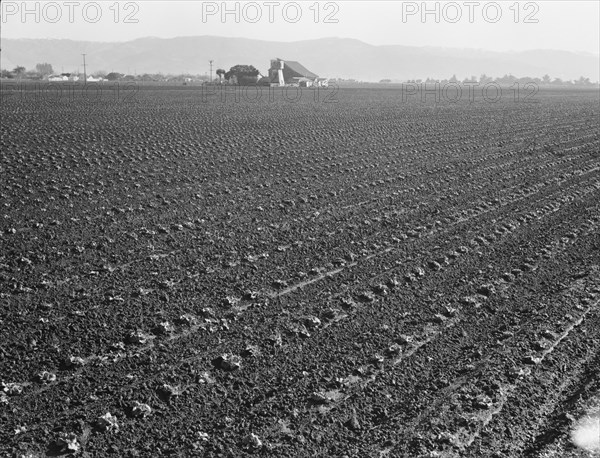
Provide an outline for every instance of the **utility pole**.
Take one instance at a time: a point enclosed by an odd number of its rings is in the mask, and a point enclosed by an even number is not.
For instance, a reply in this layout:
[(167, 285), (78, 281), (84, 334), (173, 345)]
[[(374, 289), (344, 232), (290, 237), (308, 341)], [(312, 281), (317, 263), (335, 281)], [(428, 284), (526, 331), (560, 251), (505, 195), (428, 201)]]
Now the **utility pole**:
[(82, 54), (83, 58), (84, 76), (84, 84), (86, 84), (87, 80), (86, 67), (86, 63), (85, 58), (86, 54)]
[(213, 60), (209, 60), (210, 66), (210, 78), (209, 83), (212, 83), (212, 68)]

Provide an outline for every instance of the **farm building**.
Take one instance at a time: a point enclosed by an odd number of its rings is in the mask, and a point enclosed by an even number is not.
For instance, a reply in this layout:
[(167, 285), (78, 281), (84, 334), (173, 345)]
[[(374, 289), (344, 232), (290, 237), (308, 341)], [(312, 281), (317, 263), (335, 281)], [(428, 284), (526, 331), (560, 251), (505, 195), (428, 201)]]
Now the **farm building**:
[(68, 77), (63, 75), (51, 75), (48, 77), (48, 81), (53, 82), (64, 81), (68, 81)]
[(323, 78), (320, 78), (297, 61), (285, 61), (279, 58), (275, 59), (271, 60), (271, 65), (269, 69), (268, 76), (270, 84), (303, 86), (303, 87), (318, 86), (326, 86), (327, 79)]

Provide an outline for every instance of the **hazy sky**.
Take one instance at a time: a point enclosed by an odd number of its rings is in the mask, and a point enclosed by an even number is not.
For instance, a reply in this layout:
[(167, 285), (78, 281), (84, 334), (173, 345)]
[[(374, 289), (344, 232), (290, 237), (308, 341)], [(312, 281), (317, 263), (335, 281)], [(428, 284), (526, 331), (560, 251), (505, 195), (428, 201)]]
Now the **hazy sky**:
[[(125, 41), (147, 36), (166, 37), (204, 35), (229, 36), (281, 41), (291, 41), (329, 37), (355, 38), (376, 45), (395, 44), (417, 46), (437, 46), (494, 50), (559, 49), (600, 54), (600, 4), (599, 0), (581, 1), (465, 1), (448, 2), (374, 1), (258, 1), (254, 2), (188, 1), (102, 1), (96, 2), (80, 1), (28, 2), (1, 0), (2, 21), (0, 34), (1, 38), (65, 38), (96, 41)], [(231, 11), (223, 17), (224, 10)], [(430, 11), (423, 17), (424, 10)]]

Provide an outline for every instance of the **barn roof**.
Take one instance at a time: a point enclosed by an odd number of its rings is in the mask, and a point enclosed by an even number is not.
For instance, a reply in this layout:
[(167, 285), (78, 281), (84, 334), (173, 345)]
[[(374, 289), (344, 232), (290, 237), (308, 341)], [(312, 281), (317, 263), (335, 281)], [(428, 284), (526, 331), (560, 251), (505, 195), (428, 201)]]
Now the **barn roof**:
[(303, 65), (298, 62), (294, 61), (290, 61), (284, 60), (285, 66), (290, 68), (293, 71), (298, 74), (299, 74), (304, 77), (311, 78), (317, 78), (318, 76), (304, 67)]

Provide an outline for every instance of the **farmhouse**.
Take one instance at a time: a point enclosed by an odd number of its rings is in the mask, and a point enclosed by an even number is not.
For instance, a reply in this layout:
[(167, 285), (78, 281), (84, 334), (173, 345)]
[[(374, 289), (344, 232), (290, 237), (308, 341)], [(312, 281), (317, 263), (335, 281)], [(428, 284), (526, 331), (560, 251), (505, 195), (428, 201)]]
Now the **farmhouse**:
[(307, 87), (314, 86), (326, 86), (327, 79), (323, 78), (319, 78), (316, 74), (312, 72), (298, 62), (294, 61), (285, 61), (279, 58), (271, 60), (271, 65), (268, 74), (268, 80), (271, 85), (280, 85), (278, 86), (290, 85)]

